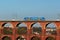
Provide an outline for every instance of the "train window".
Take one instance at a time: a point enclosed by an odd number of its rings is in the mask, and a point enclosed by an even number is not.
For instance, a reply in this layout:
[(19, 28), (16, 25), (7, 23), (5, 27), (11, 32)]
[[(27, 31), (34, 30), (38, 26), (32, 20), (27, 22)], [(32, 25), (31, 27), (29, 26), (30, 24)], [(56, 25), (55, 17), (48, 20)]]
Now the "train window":
[(42, 30), (40, 23), (34, 23), (32, 26), (32, 33), (35, 34), (41, 34)]
[(6, 34), (12, 34), (13, 32), (12, 31), (12, 27), (13, 27), (11, 23), (5, 23), (1, 26), (3, 26), (3, 33)]
[(56, 35), (57, 34), (56, 29), (56, 25), (53, 23), (48, 23), (46, 27), (46, 34), (51, 34)]
[(17, 33), (20, 34), (26, 34), (27, 32), (27, 25), (24, 23), (19, 23), (17, 26)]
[(6, 36), (1, 39), (3, 40), (11, 40), (11, 38), (7, 36)]

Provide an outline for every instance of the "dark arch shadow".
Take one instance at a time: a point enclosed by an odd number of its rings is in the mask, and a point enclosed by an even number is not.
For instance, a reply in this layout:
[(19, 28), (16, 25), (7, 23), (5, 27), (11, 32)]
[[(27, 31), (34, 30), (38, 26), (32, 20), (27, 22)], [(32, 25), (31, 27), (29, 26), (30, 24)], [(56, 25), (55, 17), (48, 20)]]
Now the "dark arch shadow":
[(11, 40), (11, 38), (7, 36), (6, 36), (1, 39), (3, 40)]
[(7, 22), (6, 22), (2, 24), (2, 28), (3, 27), (7, 28), (5, 27), (7, 23), (8, 26), (12, 25), (13, 26), (11, 23)]
[[(21, 24), (23, 23), (21, 22), (17, 24), (16, 27), (17, 27)], [(25, 22), (24, 24), (26, 25)]]
[(35, 24), (38, 22), (33, 22), (35, 23), (31, 24), (31, 27)]
[(56, 40), (56, 39), (52, 37), (48, 37), (44, 40)]
[(47, 28), (48, 25), (52, 23), (53, 22), (50, 22), (46, 24), (45, 28)]
[(39, 37), (35, 36), (34, 36), (30, 39), (33, 40), (41, 40)]
[(15, 26), (17, 27), (22, 23), (19, 23)]
[(5, 24), (6, 24), (8, 23), (3, 23), (2, 26), (3, 28)]

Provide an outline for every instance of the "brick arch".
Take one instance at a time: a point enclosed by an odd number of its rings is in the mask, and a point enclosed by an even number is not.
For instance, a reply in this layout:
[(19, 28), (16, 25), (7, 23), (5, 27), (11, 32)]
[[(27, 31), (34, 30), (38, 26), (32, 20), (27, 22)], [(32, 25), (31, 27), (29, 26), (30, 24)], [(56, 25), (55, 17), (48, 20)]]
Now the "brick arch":
[(45, 29), (49, 24), (53, 23), (56, 27), (57, 28), (56, 24), (53, 22), (49, 22), (45, 25)]
[(3, 22), (2, 27), (6, 24), (8, 23), (4, 23)]
[[(42, 27), (39, 22), (35, 22), (32, 24), (31, 25), (31, 33), (36, 34), (41, 34), (42, 32)], [(40, 26), (36, 26), (34, 27), (35, 24), (36, 24)]]
[(23, 23), (26, 25), (26, 28), (27, 26), (28, 25), (23, 22), (20, 22), (16, 24), (16, 28), (17, 27), (21, 24)]
[(19, 36), (16, 38), (16, 40), (20, 39), (21, 40), (25, 40), (27, 39), (23, 36)]
[(41, 40), (41, 38), (37, 36), (33, 36), (33, 38), (32, 36), (30, 40)]
[(41, 27), (42, 27), (40, 23), (38, 22), (35, 22), (31, 23), (30, 27), (33, 27), (34, 24), (39, 23)]
[[(4, 22), (2, 25), (2, 29), (1, 33), (4, 34), (8, 35), (11, 34), (12, 36), (13, 32), (13, 26), (11, 22)], [(7, 26), (4, 25), (9, 25)], [(4, 28), (4, 26), (5, 26), (5, 27)]]
[(5, 36), (2, 38), (2, 40), (6, 40), (6, 38), (9, 40), (11, 40), (11, 37)]
[(52, 22), (48, 22), (45, 27), (51, 23)]
[(45, 40), (56, 40), (54, 37), (50, 36), (48, 36), (48, 38), (47, 36)]
[(13, 24), (9, 22), (5, 22), (2, 24), (2, 28), (3, 27), (7, 24), (9, 23), (12, 27), (10, 28), (13, 28)]
[[(46, 24), (45, 29), (46, 29), (46, 34), (53, 34), (53, 35), (57, 35), (57, 27), (56, 24), (54, 22), (49, 22)], [(52, 28), (52, 27), (51, 28), (47, 28), (47, 26), (50, 24), (53, 23), (52, 25), (55, 26)], [(49, 27), (51, 27), (49, 26)], [(50, 30), (49, 29), (50, 29)], [(49, 31), (48, 31), (49, 30)], [(52, 30), (53, 30), (53, 31)], [(51, 32), (50, 31), (51, 31)]]
[(18, 23), (16, 26), (17, 28), (19, 24), (20, 24), (22, 23)]
[(31, 27), (35, 24), (38, 22), (35, 22), (31, 24)]
[[(21, 34), (27, 34), (28, 32), (27, 25), (23, 22), (19, 22), (20, 23), (17, 23), (16, 27), (17, 27), (16, 29), (16, 33)], [(24, 23), (21, 27), (18, 26), (21, 24)], [(23, 25), (24, 25), (24, 26), (23, 27)], [(25, 27), (25, 25), (26, 25), (26, 26)], [(19, 30), (20, 30), (20, 31), (19, 32)]]

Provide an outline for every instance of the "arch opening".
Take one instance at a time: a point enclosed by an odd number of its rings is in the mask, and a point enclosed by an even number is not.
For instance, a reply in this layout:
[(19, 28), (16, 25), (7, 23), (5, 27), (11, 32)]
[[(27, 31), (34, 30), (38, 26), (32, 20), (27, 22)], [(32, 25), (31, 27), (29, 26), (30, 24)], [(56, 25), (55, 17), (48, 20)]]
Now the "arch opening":
[(24, 23), (18, 23), (16, 27), (17, 27), (17, 33), (20, 34), (27, 34), (27, 25)]
[(6, 36), (1, 39), (3, 40), (11, 40), (11, 38), (7, 36)]
[(13, 32), (12, 31), (12, 27), (13, 27), (11, 23), (5, 23), (2, 25), (3, 29), (3, 33), (6, 34), (12, 34)]
[(35, 34), (41, 34), (42, 32), (42, 28), (40, 24), (41, 23), (36, 23), (32, 24), (31, 28), (32, 26), (32, 33)]
[(30, 39), (33, 40), (41, 40), (39, 37), (35, 36), (34, 36)]
[(48, 23), (46, 26), (46, 34), (49, 35), (49, 34), (56, 35), (57, 33), (56, 29), (56, 25), (53, 23)]
[(26, 40), (24, 37), (20, 36), (15, 39), (17, 40)]
[(51, 37), (47, 37), (46, 40), (55, 40), (55, 38)]
[(4, 23), (3, 25), (2, 23), (2, 27), (11, 28), (14, 26), (10, 23)]

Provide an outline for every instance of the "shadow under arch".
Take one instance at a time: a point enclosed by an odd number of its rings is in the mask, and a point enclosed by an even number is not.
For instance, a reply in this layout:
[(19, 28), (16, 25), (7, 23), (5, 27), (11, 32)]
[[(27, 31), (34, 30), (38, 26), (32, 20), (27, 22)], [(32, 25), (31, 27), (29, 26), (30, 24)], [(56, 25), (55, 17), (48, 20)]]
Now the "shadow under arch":
[(38, 22), (35, 22), (31, 24), (31, 27), (35, 24)]
[(2, 26), (3, 28), (5, 24), (6, 24), (8, 23), (3, 23)]
[(24, 23), (22, 22), (20, 22), (16, 25), (16, 27), (20, 27), (18, 26), (22, 24), (26, 27), (28, 26)]
[(51, 22), (50, 22), (48, 23), (47, 23), (45, 27), (46, 29), (46, 34), (51, 34), (56, 35), (57, 33), (56, 27), (55, 23)]
[(57, 40), (53, 37), (50, 37), (50, 36), (45, 39), (46, 40)]
[(4, 40), (11, 40), (11, 38), (7, 36), (5, 36), (1, 39)]
[(51, 23), (53, 22), (50, 22), (46, 24), (45, 28)]
[(54, 22), (50, 22), (46, 24), (45, 28), (47, 28), (48, 25), (52, 23), (52, 25), (54, 25), (56, 29), (56, 24)]
[(20, 22), (16, 25), (17, 28), (19, 24), (20, 26), (21, 22)]
[(42, 27), (39, 22), (33, 22), (35, 23), (31, 24), (32, 32), (34, 34), (41, 34), (42, 32)]
[(17, 29), (17, 33), (20, 34), (26, 34), (27, 32), (27, 25), (25, 23), (21, 22), (20, 24), (20, 22), (16, 25)]
[(29, 40), (40, 40), (42, 39), (36, 36), (34, 36)]
[(21, 36), (20, 36), (15, 39), (17, 40), (27, 40)]

